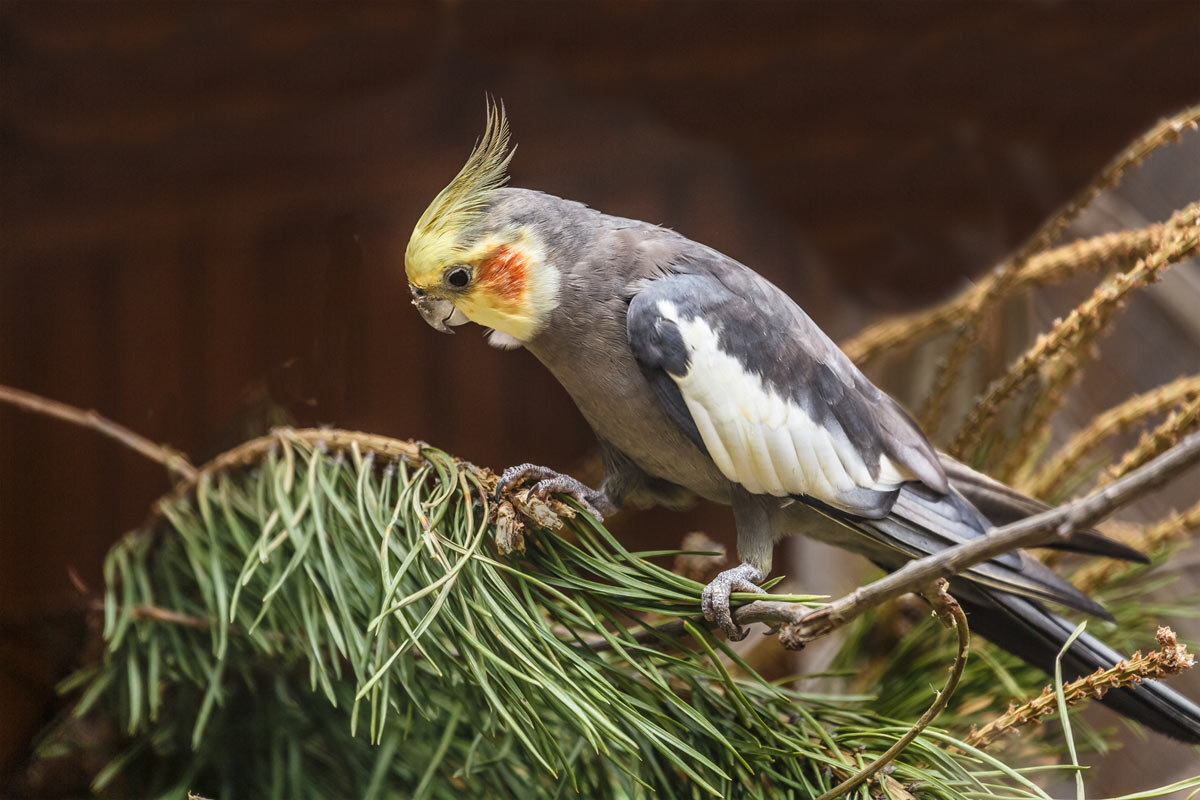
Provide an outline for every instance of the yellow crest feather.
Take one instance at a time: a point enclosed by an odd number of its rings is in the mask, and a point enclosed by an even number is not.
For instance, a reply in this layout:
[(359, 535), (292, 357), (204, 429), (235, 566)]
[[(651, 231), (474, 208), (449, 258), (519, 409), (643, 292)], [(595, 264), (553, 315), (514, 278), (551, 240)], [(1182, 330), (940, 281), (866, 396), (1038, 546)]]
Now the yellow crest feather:
[(411, 281), (426, 276), (449, 264), (460, 250), (459, 233), (477, 218), (486, 207), (489, 194), (507, 183), (507, 169), (514, 151), (510, 146), (509, 126), (503, 106), (489, 100), (484, 133), (475, 146), (463, 167), (447, 186), (437, 195), (417, 222), (406, 251), (406, 270)]

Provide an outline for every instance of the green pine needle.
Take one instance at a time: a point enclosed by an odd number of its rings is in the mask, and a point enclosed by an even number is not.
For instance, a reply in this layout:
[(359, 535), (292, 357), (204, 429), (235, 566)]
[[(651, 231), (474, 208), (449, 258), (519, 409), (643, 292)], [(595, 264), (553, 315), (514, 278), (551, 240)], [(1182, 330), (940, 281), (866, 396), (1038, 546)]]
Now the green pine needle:
[[(105, 561), (104, 657), (66, 685), (77, 694), (76, 714), (103, 713), (129, 733), (125, 748), (98, 774), (93, 788), (117, 795), (177, 797), (186, 790), (221, 798), (442, 797), (587, 798), (809, 797), (825, 792), (892, 745), (933, 699), (929, 671), (950, 665), (936, 630), (916, 631), (896, 648), (903, 656), (872, 689), (904, 687), (890, 696), (802, 693), (761, 678), (703, 626), (688, 621), (684, 640), (646, 640), (633, 634), (647, 612), (658, 622), (696, 618), (702, 586), (629, 552), (589, 516), (566, 519), (558, 532), (526, 524), (524, 557), (498, 555), (492, 542), (488, 492), (476, 471), (429, 447), (411, 464), (350, 450), (330, 453), (309, 437), (280, 433), (277, 447), (257, 463), (204, 476), (192, 494), (164, 499), (158, 524), (122, 539)], [(1046, 797), (1026, 773), (965, 745), (944, 729), (930, 728), (854, 797)], [(981, 660), (962, 679), (967, 686), (989, 668)], [(1032, 690), (1035, 685), (1019, 670), (1009, 678)], [(803, 595), (787, 599), (819, 606), (819, 598)]]

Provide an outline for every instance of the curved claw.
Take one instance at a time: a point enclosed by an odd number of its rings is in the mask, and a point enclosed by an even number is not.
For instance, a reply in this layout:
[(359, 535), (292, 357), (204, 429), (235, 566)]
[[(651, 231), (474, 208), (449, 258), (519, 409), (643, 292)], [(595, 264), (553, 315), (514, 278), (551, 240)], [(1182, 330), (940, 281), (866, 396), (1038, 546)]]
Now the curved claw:
[(765, 577), (761, 571), (746, 562), (739, 566), (719, 573), (702, 591), (701, 606), (706, 619), (719, 625), (730, 641), (741, 641), (749, 631), (736, 624), (733, 620), (729, 605), (731, 592), (738, 591), (765, 594), (765, 590), (758, 585)]
[(503, 491), (515, 484), (519, 484), (529, 479), (541, 480), (560, 475), (557, 472), (548, 468), (530, 463), (527, 463), (506, 468), (497, 483), (493, 501), (498, 502)]
[(524, 464), (506, 469), (497, 484), (496, 497), (497, 502), (502, 491), (515, 484), (531, 479), (538, 480), (529, 490), (532, 495), (544, 499), (553, 493), (563, 494), (571, 497), (600, 522), (604, 521), (604, 514), (599, 510), (598, 505), (607, 503), (606, 495), (591, 489), (577, 479), (548, 468), (532, 464)]
[(544, 499), (552, 493), (564, 494), (570, 496), (599, 521), (603, 523), (604, 515), (592, 504), (592, 497), (596, 494), (576, 479), (563, 475), (558, 475), (555, 477), (544, 479), (535, 484), (531, 489), (531, 493)]

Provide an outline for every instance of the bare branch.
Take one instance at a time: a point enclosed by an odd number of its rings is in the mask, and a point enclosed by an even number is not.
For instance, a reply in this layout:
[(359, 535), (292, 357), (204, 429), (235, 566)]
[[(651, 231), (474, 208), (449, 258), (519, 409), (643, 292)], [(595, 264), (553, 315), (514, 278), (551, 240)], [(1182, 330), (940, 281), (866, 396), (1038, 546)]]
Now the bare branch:
[(104, 417), (94, 410), (84, 410), (28, 392), (0, 385), (0, 403), (7, 403), (26, 411), (51, 417), (94, 430), (119, 442), (129, 448), (177, 473), (189, 482), (197, 477), (197, 472), (185, 455), (167, 446), (156, 443)]

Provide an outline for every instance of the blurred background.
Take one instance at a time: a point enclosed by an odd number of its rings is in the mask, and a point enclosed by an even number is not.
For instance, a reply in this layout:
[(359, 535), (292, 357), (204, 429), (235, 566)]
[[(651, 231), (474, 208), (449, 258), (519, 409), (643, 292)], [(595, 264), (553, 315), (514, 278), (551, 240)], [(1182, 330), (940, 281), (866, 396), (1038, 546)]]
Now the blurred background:
[[(1200, 99), (1200, 3), (1187, 1), (922, 3), (620, 3), (205, 4), (0, 2), (0, 382), (100, 412), (153, 439), (181, 448), (197, 463), (276, 424), (325, 424), (426, 441), (492, 468), (530, 460), (586, 475), (593, 468), (592, 437), (563, 391), (528, 353), (492, 351), (474, 327), (444, 337), (426, 328), (408, 302), (401, 255), (415, 219), (462, 163), (482, 126), (485, 92), (504, 99), (518, 144), (512, 183), (570, 197), (606, 211), (664, 224), (737, 257), (782, 286), (836, 339), (872, 320), (945, 297), (1000, 260), (1129, 141), (1161, 117)], [(53, 686), (79, 657), (81, 584), (96, 592), (102, 556), (169, 485), (160, 468), (94, 434), (0, 406), (0, 627), (0, 774), (25, 759), (30, 735), (53, 713)], [(1121, 362), (1085, 400), (1100, 408), (1200, 364), (1200, 296), (1172, 310), (1138, 305), (1152, 339), (1127, 339)], [(1153, 159), (1144, 174), (1077, 226), (1077, 235), (1163, 219), (1200, 189), (1200, 156), (1193, 145)], [(730, 514), (702, 505), (687, 514), (624, 514), (614, 523), (628, 541), (669, 548), (695, 528), (732, 543)], [(837, 591), (862, 573), (860, 565), (796, 543), (788, 571), (807, 591)], [(1189, 757), (1154, 740), (1110, 768), (1112, 795), (1159, 780)], [(1033, 303), (1024, 323), (1033, 329), (1062, 311)], [(881, 373), (901, 395), (912, 367)]]

